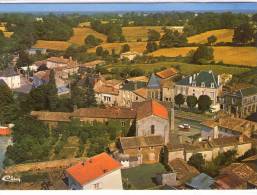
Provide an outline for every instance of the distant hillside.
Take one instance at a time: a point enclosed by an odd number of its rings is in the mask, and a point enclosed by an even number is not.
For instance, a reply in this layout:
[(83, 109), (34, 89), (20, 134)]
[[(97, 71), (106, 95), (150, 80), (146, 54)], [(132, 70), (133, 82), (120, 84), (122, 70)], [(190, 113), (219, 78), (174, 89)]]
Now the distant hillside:
[(191, 36), (187, 38), (189, 43), (207, 43), (208, 36), (209, 37), (213, 35), (217, 37), (217, 41), (215, 42), (232, 42), (232, 39), (234, 34), (234, 30), (232, 29), (222, 29), (218, 30), (215, 30), (209, 31), (192, 36)]

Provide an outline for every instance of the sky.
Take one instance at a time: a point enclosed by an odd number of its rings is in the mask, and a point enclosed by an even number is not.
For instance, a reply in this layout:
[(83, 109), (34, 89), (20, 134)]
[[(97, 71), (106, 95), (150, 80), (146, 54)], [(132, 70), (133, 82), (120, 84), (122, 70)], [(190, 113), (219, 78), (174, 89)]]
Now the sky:
[(147, 11), (233, 11), (237, 12), (242, 11), (253, 11), (257, 12), (257, 2), (253, 3), (106, 3), (102, 4), (98, 3), (98, 4), (93, 3), (87, 4), (75, 3), (63, 4), (65, 3), (59, 4), (54, 3), (50, 4), (28, 4), (30, 3), (24, 4), (8, 4), (0, 3), (0, 12), (116, 12)]

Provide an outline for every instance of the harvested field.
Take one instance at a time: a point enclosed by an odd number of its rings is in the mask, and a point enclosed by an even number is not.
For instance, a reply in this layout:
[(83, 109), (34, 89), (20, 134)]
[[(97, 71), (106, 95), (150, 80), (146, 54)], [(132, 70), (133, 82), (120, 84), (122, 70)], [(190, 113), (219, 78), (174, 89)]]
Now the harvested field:
[(86, 27), (82, 27), (84, 28), (73, 28), (74, 35), (73, 33), (73, 35), (68, 42), (71, 43), (79, 45), (84, 45), (84, 40), (87, 36), (91, 34), (105, 42), (107, 37), (106, 36), (106, 35), (99, 33), (90, 28)]
[[(161, 35), (163, 34), (163, 30), (161, 29), (165, 26), (136, 26), (134, 27), (122, 27), (122, 32), (125, 37), (126, 41), (130, 42), (134, 42), (140, 39), (142, 41), (147, 41), (148, 36), (148, 32), (150, 29), (158, 31)], [(174, 29), (174, 30), (178, 27), (172, 26), (166, 26), (167, 29)]]
[(217, 43), (220, 42), (232, 42), (232, 40), (234, 33), (234, 29), (222, 29), (218, 30), (215, 30), (209, 31), (192, 36), (188, 37), (188, 43), (207, 43), (207, 38), (213, 35), (217, 37)]
[[(257, 48), (253, 47), (237, 47), (222, 46), (218, 47), (213, 47), (214, 51), (214, 58), (216, 62), (224, 61), (223, 62), (223, 63), (228, 64), (240, 65), (253, 66), (253, 67), (257, 66)], [(195, 47), (183, 47), (179, 48), (168, 48), (160, 49), (152, 53), (151, 54), (151, 55), (156, 56), (177, 57), (175, 56), (186, 56), (190, 50), (194, 50), (197, 48)]]
[[(130, 50), (138, 52), (142, 52), (141, 53), (145, 50), (146, 46), (147, 43), (145, 42), (126, 42), (122, 43), (104, 43), (99, 46), (101, 46), (105, 49), (107, 49), (110, 53), (112, 49), (115, 49), (115, 52), (118, 53), (119, 53), (122, 46), (122, 45), (127, 44), (129, 44), (130, 48)], [(92, 48), (87, 51), (91, 53), (95, 52), (95, 49), (97, 48)]]
[(63, 41), (52, 41), (38, 40), (34, 46), (32, 47), (41, 48), (45, 48), (51, 50), (63, 51), (67, 49), (70, 45), (70, 43)]

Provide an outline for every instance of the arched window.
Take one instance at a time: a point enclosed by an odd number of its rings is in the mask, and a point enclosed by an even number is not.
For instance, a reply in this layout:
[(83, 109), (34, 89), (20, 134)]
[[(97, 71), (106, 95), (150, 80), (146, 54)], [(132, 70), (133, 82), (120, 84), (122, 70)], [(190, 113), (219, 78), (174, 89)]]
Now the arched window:
[(151, 125), (151, 134), (154, 134), (155, 132), (155, 126), (153, 125)]

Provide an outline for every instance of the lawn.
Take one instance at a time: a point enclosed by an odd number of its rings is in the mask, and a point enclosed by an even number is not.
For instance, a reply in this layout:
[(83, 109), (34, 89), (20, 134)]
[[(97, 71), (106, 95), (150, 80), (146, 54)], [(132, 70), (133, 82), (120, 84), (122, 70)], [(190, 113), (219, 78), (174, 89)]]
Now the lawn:
[(232, 40), (234, 33), (234, 29), (220, 29), (218, 30), (213, 30), (202, 33), (188, 37), (188, 43), (207, 43), (207, 38), (213, 35), (217, 37), (217, 43), (220, 42), (232, 42)]
[(207, 70), (211, 70), (215, 73), (218, 74), (227, 73), (235, 75), (238, 74), (249, 71), (251, 69), (247, 68), (239, 67), (236, 68), (231, 66), (215, 65), (201, 65), (191, 64), (179, 62), (170, 61), (172, 62), (166, 61), (162, 61), (164, 62), (160, 62), (151, 64), (133, 64), (129, 65), (119, 64), (113, 64), (106, 67), (109, 68), (123, 68), (127, 67), (134, 68), (140, 68), (146, 71), (147, 72), (151, 72), (155, 69), (157, 69), (161, 67), (165, 67), (178, 66), (180, 69), (181, 74), (186, 75), (187, 75), (198, 72), (202, 70), (209, 71)]
[[(217, 47), (213, 47), (214, 51), (214, 59), (216, 62), (223, 61), (223, 63), (228, 64), (241, 65), (254, 66), (252, 67), (257, 66), (257, 48), (255, 47), (234, 47), (224, 46), (221, 46)], [(186, 56), (190, 50), (194, 50), (197, 48), (195, 47), (183, 47), (179, 48), (168, 48), (160, 49), (150, 54), (155, 57), (160, 56), (172, 57), (181, 56)]]
[(155, 174), (167, 172), (166, 171), (163, 165), (159, 163), (155, 164), (143, 165), (140, 165), (140, 166), (122, 170), (122, 176), (123, 180), (127, 180), (130, 185), (131, 183), (131, 188), (134, 189), (147, 189), (155, 187), (156, 185), (153, 180), (156, 176), (157, 175)]

